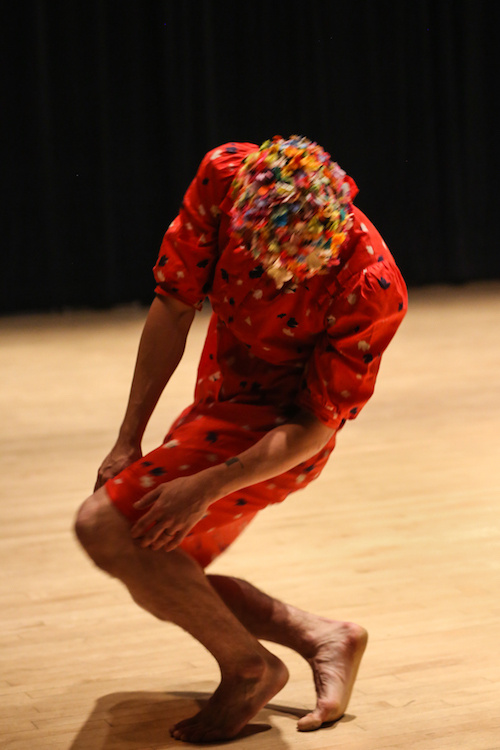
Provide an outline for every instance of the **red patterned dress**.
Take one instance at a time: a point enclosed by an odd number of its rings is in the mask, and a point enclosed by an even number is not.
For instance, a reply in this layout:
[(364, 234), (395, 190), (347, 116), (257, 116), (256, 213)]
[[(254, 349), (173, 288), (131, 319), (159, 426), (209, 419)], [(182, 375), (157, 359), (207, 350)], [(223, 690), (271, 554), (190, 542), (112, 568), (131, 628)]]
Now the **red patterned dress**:
[[(162, 445), (106, 483), (107, 491), (118, 509), (134, 523), (145, 511), (136, 511), (131, 505), (158, 484), (200, 471), (246, 450), (268, 431), (292, 418), (299, 408), (306, 410), (337, 432), (347, 420), (355, 418), (373, 392), (382, 354), (394, 335), (407, 309), (406, 287), (393, 258), (377, 230), (360, 210), (354, 207), (354, 225), (340, 252), (340, 264), (302, 283), (288, 283), (279, 290), (260, 264), (230, 235), (231, 183), (245, 156), (259, 147), (249, 143), (229, 143), (207, 154), (185, 196), (179, 213), (166, 232), (154, 271), (157, 295), (170, 295), (199, 309), (208, 295), (213, 312), (198, 371), (194, 400), (173, 423)], [(335, 433), (324, 450), (285, 473), (229, 495), (215, 502), (180, 545), (204, 567), (235, 539), (259, 510), (304, 487), (319, 475), (335, 445)], [(353, 198), (358, 190), (348, 177)]]

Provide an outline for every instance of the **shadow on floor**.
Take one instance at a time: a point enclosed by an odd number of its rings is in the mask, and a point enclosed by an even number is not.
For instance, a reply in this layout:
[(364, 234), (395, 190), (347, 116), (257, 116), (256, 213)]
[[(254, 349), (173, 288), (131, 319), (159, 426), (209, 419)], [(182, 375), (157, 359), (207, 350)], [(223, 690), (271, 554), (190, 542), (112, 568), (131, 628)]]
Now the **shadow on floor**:
[[(163, 748), (190, 746), (190, 743), (181, 743), (170, 736), (169, 729), (175, 723), (194, 714), (204, 706), (210, 697), (210, 693), (178, 692), (124, 692), (105, 695), (97, 701), (87, 720), (78, 733), (69, 750), (147, 750)], [(258, 733), (271, 731), (273, 735), (271, 742), (275, 750), (286, 750), (287, 746), (281, 741), (278, 730), (264, 722), (266, 711), (265, 707), (250, 724), (234, 740), (221, 744), (227, 745)], [(210, 747), (215, 747), (217, 743), (212, 743)]]
[[(170, 737), (169, 730), (173, 724), (195, 713), (202, 708), (210, 697), (210, 693), (173, 691), (168, 693), (158, 692), (128, 692), (114, 693), (104, 696), (97, 701), (92, 712), (78, 733), (69, 750), (149, 750), (174, 747), (188, 747), (192, 743), (181, 743)], [(288, 750), (288, 745), (280, 735), (279, 731), (271, 722), (273, 715), (289, 714), (294, 720), (306, 714), (305, 710), (274, 704), (267, 704), (257, 715), (252, 722), (247, 725), (238, 736), (229, 742), (219, 743), (211, 743), (211, 748), (221, 744), (225, 746), (249, 739), (256, 734), (271, 732), (264, 742), (275, 750)], [(345, 715), (341, 721), (352, 721), (355, 716)], [(262, 747), (260, 742), (254, 747)]]

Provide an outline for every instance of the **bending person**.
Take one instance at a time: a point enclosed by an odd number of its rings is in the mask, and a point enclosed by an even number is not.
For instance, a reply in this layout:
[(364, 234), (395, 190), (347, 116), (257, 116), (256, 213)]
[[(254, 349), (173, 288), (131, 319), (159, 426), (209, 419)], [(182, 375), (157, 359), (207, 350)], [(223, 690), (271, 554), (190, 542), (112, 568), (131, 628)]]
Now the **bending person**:
[[(319, 145), (293, 135), (288, 141), (278, 137), (261, 145), (231, 142), (206, 154), (178, 213), (166, 233), (155, 268), (156, 292), (142, 335), (127, 409), (116, 443), (99, 470), (95, 492), (81, 507), (75, 524), (78, 538), (96, 565), (125, 583), (135, 601), (158, 618), (178, 624), (206, 647), (220, 664), (222, 682), (204, 709), (171, 729), (176, 739), (199, 742), (232, 738), (285, 684), (289, 675), (284, 664), (260, 643), (261, 639), (292, 647), (311, 664), (317, 691), (317, 706), (297, 723), (300, 730), (313, 730), (344, 715), (367, 640), (366, 630), (352, 623), (328, 620), (273, 599), (243, 580), (203, 572), (210, 562), (229, 546), (263, 507), (283, 501), (290, 493), (303, 488), (320, 474), (346, 421), (355, 418), (373, 392), (382, 354), (406, 312), (406, 288), (393, 258), (375, 227), (352, 203), (358, 188)], [(192, 319), (208, 294), (213, 312), (198, 371), (194, 400), (175, 421), (161, 446), (142, 457), (141, 438), (159, 398), (181, 358)]]

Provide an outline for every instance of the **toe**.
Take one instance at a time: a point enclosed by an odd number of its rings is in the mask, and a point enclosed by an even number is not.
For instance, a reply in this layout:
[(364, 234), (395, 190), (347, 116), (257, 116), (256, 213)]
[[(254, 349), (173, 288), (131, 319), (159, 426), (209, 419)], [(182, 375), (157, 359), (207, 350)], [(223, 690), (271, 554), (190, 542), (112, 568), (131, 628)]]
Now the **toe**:
[(323, 724), (323, 719), (318, 710), (315, 710), (300, 719), (297, 724), (298, 731), (312, 731), (317, 729)]
[(329, 702), (325, 705), (321, 705), (321, 700), (318, 706), (311, 712), (300, 719), (297, 725), (299, 731), (312, 731), (321, 727), (324, 723), (337, 721), (343, 714), (337, 705), (332, 702)]
[(172, 731), (171, 735), (175, 740), (184, 741), (188, 740), (187, 739), (187, 735), (184, 730), (177, 730), (173, 732)]
[(171, 736), (178, 738), (177, 735), (181, 732), (188, 727), (192, 727), (198, 723), (199, 713), (193, 716), (185, 719), (178, 722), (169, 729)]
[(189, 718), (191, 719), (186, 719), (179, 722), (174, 725), (170, 728), (170, 731), (173, 732), (177, 730), (179, 730), (193, 722), (193, 718)]
[(204, 736), (207, 730), (207, 724), (203, 721), (193, 721), (193, 722), (181, 728), (179, 733), (180, 737), (183, 741), (194, 742), (204, 741)]

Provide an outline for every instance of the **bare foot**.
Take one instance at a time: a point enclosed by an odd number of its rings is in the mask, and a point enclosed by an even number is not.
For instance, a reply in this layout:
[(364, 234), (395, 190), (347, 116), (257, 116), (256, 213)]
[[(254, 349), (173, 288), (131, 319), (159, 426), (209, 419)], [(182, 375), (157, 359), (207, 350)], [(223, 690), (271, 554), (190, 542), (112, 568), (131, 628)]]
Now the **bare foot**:
[(328, 621), (318, 617), (318, 630), (316, 643), (312, 650), (306, 657), (311, 666), (313, 672), (317, 696), (317, 705), (316, 709), (300, 719), (297, 726), (299, 731), (309, 731), (317, 729), (325, 722), (331, 722), (340, 719), (347, 707), (360, 663), (367, 644), (368, 634), (362, 627), (351, 623)]
[(221, 683), (204, 708), (192, 717), (178, 723), (169, 730), (175, 739), (191, 742), (210, 742), (234, 738), (269, 700), (283, 688), (288, 679), (288, 669), (276, 656), (268, 653), (259, 665), (244, 673), (230, 678), (223, 676)]

